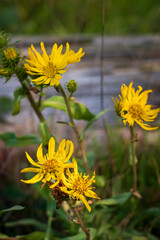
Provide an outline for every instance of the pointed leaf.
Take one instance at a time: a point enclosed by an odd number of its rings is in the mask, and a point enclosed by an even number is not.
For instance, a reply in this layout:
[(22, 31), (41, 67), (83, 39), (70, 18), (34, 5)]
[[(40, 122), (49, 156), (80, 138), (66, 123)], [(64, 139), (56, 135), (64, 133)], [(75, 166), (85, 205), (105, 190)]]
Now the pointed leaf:
[(0, 134), (0, 137), (4, 142), (7, 147), (17, 146), (16, 147), (29, 145), (36, 144), (40, 144), (42, 142), (41, 138), (40, 138), (35, 135), (31, 134), (27, 134), (23, 136), (17, 137), (14, 132), (5, 132), (7, 133)]
[(16, 236), (16, 239), (20, 239), (31, 240), (36, 240), (36, 239), (40, 240), (44, 240), (45, 238), (45, 233), (44, 232), (36, 231), (34, 232), (33, 232), (29, 234), (21, 236)]
[(7, 209), (1, 210), (0, 213), (8, 212), (12, 211), (16, 211), (23, 210), (25, 207), (18, 205), (16, 205), (12, 207)]
[[(71, 101), (70, 99), (70, 105), (72, 114), (74, 119), (80, 120), (84, 120), (89, 121), (94, 118), (95, 115), (91, 113), (87, 107), (84, 104), (72, 101), (74, 100), (73, 97)], [(67, 108), (64, 100), (63, 97), (59, 96), (54, 96), (46, 100), (42, 101), (41, 108), (41, 110), (46, 109), (44, 108), (49, 107), (57, 109), (64, 111), (68, 114)]]

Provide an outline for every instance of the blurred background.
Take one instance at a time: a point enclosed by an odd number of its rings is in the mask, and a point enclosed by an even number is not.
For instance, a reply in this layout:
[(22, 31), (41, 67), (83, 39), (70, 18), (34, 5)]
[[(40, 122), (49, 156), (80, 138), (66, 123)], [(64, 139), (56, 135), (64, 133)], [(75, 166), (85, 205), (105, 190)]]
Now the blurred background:
[[(160, 107), (160, 4), (160, 0), (136, 0), (132, 1), (126, 0), (105, 0), (104, 40), (103, 57), (104, 72), (103, 93), (104, 108), (110, 108), (109, 112), (104, 116), (107, 121), (116, 163), (116, 176), (112, 175), (112, 164), (110, 160), (108, 145), (101, 120), (97, 121), (87, 133), (85, 142), (89, 161), (93, 162), (93, 168), (100, 177), (96, 187), (96, 192), (106, 198), (129, 190), (132, 183), (132, 172), (128, 162), (128, 147), (129, 131), (115, 115), (112, 97), (118, 97), (122, 83), (129, 84), (132, 80), (135, 88), (139, 85), (143, 86), (144, 90), (152, 89), (154, 93), (149, 95), (149, 102)], [(69, 79), (75, 79), (80, 86), (74, 95), (78, 101), (84, 103), (96, 115), (101, 109), (101, 91), (100, 87), (101, 75), (101, 57), (102, 11), (102, 1), (98, 0), (13, 0), (0, 0), (0, 31), (11, 33), (11, 42), (16, 44), (24, 56), (28, 58), (28, 47), (33, 43), (36, 49), (40, 51), (40, 42), (43, 41), (49, 54), (54, 43), (63, 44), (65, 49), (65, 43), (68, 41), (72, 49), (77, 51), (81, 46), (86, 54), (79, 63), (71, 65), (68, 71), (64, 74), (61, 82), (63, 86)], [(1, 217), (0, 232), (12, 236), (27, 234), (36, 231), (41, 231), (45, 232), (47, 219), (47, 206), (48, 197), (44, 190), (40, 191), (40, 185), (30, 186), (20, 182), (20, 170), (28, 165), (24, 152), (27, 151), (34, 159), (38, 145), (30, 145), (26, 147), (5, 146), (4, 141), (0, 140), (0, 195), (0, 209), (4, 209), (17, 204), (27, 207), (24, 211), (17, 214), (9, 213)], [(159, 160), (160, 152), (159, 146), (160, 142), (159, 131), (147, 133), (138, 127), (137, 130), (139, 141), (137, 152), (139, 163), (138, 175), (139, 189), (144, 198), (138, 205), (137, 215), (153, 206), (159, 210), (151, 211), (152, 215), (147, 215), (147, 219), (137, 221), (137, 225), (131, 224), (136, 231), (149, 231), (159, 238), (146, 238), (156, 240), (160, 238), (159, 221), (157, 215), (160, 211), (160, 195), (159, 191), (160, 181), (160, 164)], [(0, 134), (7, 132), (15, 132), (17, 136), (30, 133), (39, 135), (38, 122), (37, 118), (26, 99), (21, 100), (21, 113), (13, 117), (12, 111), (14, 91), (20, 85), (14, 76), (10, 81), (5, 83), (5, 79), (0, 79)], [(75, 140), (74, 134), (68, 126), (57, 124), (57, 121), (66, 121), (68, 118), (66, 114), (54, 109), (44, 109), (44, 114), (52, 131), (59, 142), (64, 138)], [(63, 214), (54, 208), (54, 219), (57, 227), (54, 233), (57, 237), (64, 237), (68, 234), (74, 234), (77, 230), (74, 224)], [(58, 94), (55, 89), (51, 88), (45, 93), (47, 97)], [(113, 225), (115, 229), (124, 216), (121, 216), (115, 220)], [(80, 131), (85, 127), (86, 121), (77, 122)], [(45, 239), (41, 235), (27, 239)], [(160, 126), (159, 117), (154, 124)], [(114, 215), (119, 216), (118, 210)], [(79, 150), (75, 149), (75, 155)], [(133, 238), (123, 238), (128, 240)]]
[[(28, 0), (29, 1), (21, 0), (1, 0), (0, 5), (0, 28), (13, 34), (55, 34), (75, 34), (79, 33), (94, 34), (101, 34), (101, 9), (102, 1), (92, 0), (61, 0), (57, 1), (53, 0), (34, 0), (36, 1)], [(160, 5), (159, 0), (144, 0), (138, 1), (118, 0), (112, 1), (105, 1), (105, 35), (124, 35), (147, 34), (154, 34), (160, 32)]]

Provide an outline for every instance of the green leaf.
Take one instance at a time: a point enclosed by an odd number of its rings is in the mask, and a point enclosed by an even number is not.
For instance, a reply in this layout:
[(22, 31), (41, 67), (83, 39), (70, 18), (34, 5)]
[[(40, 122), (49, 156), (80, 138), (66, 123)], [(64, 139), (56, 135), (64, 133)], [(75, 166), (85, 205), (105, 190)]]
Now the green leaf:
[(36, 239), (40, 240), (44, 240), (45, 238), (45, 233), (44, 232), (36, 231), (34, 232), (33, 232), (29, 234), (21, 236), (16, 236), (16, 238), (24, 239), (29, 240), (36, 240)]
[[(83, 231), (81, 232), (76, 235), (69, 237), (61, 238), (61, 240), (82, 240), (86, 239), (86, 235)], [(92, 239), (95, 237), (96, 231), (94, 228), (87, 229), (91, 232), (90, 233)]]
[(102, 111), (95, 115), (88, 123), (83, 130), (81, 134), (81, 139), (84, 139), (85, 133), (92, 124), (96, 121), (102, 116), (110, 110), (108, 109), (106, 109)]
[(105, 186), (105, 178), (106, 177), (102, 176), (98, 175), (100, 176), (96, 175), (95, 177), (95, 181), (97, 182), (93, 183), (96, 185), (94, 186), (103, 187)]
[(41, 222), (31, 218), (24, 218), (26, 219), (16, 220), (18, 221), (6, 222), (5, 225), (7, 227), (14, 227), (18, 225), (23, 226), (27, 226), (32, 225), (42, 230), (43, 231), (45, 231), (47, 226), (46, 225), (46, 224), (41, 223)]
[(23, 88), (19, 88), (15, 90), (14, 93), (14, 101), (12, 115), (17, 115), (20, 111), (21, 106), (21, 102), (22, 98), (26, 97), (26, 93), (24, 92)]
[(0, 239), (5, 239), (10, 238), (8, 236), (2, 233), (0, 233)]
[(18, 205), (16, 205), (12, 207), (7, 209), (1, 210), (0, 213), (8, 212), (12, 211), (16, 211), (23, 210), (25, 207)]
[(0, 134), (0, 137), (4, 142), (7, 147), (11, 147), (14, 146), (16, 147), (29, 145), (36, 144), (40, 144), (42, 142), (41, 138), (40, 138), (35, 135), (31, 134), (27, 134), (23, 136), (17, 137), (14, 132), (5, 132), (7, 133)]
[[(95, 115), (91, 113), (87, 107), (84, 104), (76, 102), (73, 101), (73, 97), (71, 101), (70, 99), (70, 104), (69, 102), (71, 108), (71, 112), (74, 119), (80, 120), (84, 120), (89, 121), (94, 118)], [(46, 109), (44, 108), (49, 107), (61, 110), (67, 113), (68, 114), (67, 108), (64, 100), (63, 97), (59, 96), (52, 96), (52, 97), (46, 100), (42, 101), (41, 106), (41, 110)]]
[(125, 192), (127, 193), (123, 193), (112, 198), (106, 199), (101, 200), (101, 202), (96, 202), (95, 205), (104, 205), (108, 206), (115, 205), (122, 205), (131, 197), (131, 193), (129, 192)]
[(13, 104), (13, 100), (7, 97), (0, 97), (0, 114), (4, 114), (9, 112), (12, 111)]
[(47, 146), (49, 141), (51, 137), (51, 134), (50, 133), (46, 122), (42, 122), (40, 123), (39, 124), (40, 133), (41, 135), (43, 144), (45, 145), (43, 146)]

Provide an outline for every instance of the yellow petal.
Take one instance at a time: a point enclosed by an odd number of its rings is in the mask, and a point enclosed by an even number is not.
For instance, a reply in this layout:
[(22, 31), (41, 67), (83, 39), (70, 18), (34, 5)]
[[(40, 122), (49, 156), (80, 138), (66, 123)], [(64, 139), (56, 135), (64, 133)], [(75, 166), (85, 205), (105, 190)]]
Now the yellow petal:
[(38, 148), (37, 153), (37, 157), (38, 161), (42, 164), (44, 163), (44, 159), (43, 154), (42, 143)]
[(91, 212), (91, 208), (88, 203), (86, 199), (82, 194), (80, 197), (80, 198), (85, 205), (88, 211)]
[(41, 45), (41, 49), (43, 53), (43, 56), (46, 62), (50, 61), (49, 60), (49, 57), (46, 52), (44, 45), (44, 43), (42, 42), (39, 44)]
[(48, 148), (48, 153), (49, 159), (53, 158), (53, 157), (55, 153), (55, 141), (53, 137), (51, 137), (49, 141)]
[(67, 162), (69, 160), (73, 153), (74, 149), (74, 145), (72, 141), (67, 140), (66, 143), (66, 150), (65, 148), (66, 153), (66, 157), (65, 162)]
[(49, 188), (53, 188), (58, 185), (59, 181), (56, 181), (56, 182), (49, 187)]
[(41, 170), (37, 168), (24, 168), (26, 169), (22, 169), (20, 173), (31, 172), (39, 172)]
[(26, 152), (26, 156), (29, 162), (34, 166), (40, 167), (40, 165), (38, 163), (34, 162), (34, 161), (29, 155), (26, 151), (25, 154)]
[(38, 173), (38, 174), (33, 177), (32, 179), (28, 180), (20, 180), (23, 182), (29, 184), (33, 184), (38, 182), (43, 178), (43, 174)]

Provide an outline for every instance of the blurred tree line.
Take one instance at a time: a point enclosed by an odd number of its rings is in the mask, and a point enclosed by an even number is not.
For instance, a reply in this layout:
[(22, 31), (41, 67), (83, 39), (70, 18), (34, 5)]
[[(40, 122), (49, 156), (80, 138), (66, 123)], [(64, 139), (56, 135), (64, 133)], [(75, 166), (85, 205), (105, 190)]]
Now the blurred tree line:
[[(0, 29), (15, 34), (69, 34), (78, 33), (101, 34), (101, 24), (102, 0), (33, 0), (0, 0)], [(128, 0), (105, 0), (105, 34), (114, 35), (142, 34), (155, 33), (160, 33), (160, 0), (136, 0), (132, 1)]]

